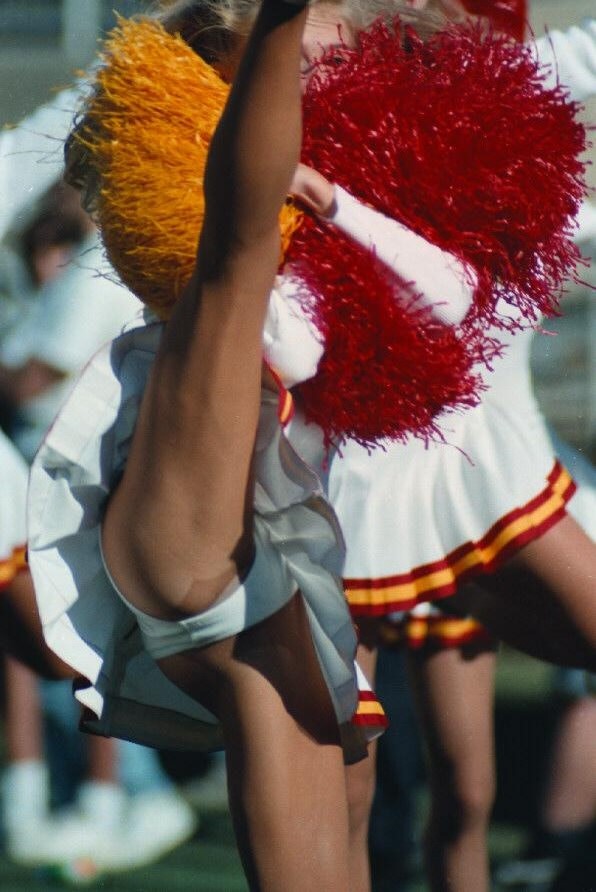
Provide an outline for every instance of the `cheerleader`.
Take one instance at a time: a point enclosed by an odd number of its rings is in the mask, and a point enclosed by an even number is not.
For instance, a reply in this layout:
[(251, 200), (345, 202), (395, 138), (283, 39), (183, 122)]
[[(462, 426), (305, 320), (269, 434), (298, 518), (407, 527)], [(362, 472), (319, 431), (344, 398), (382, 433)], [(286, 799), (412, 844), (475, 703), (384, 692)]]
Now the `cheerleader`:
[[(491, 604), (502, 636), (529, 651), (555, 660), (594, 664), (593, 612), (589, 601), (592, 544), (564, 510), (575, 488), (570, 476), (557, 461), (530, 389), (528, 370), (529, 333), (512, 337), (497, 326), (491, 333), (508, 347), (495, 362), (488, 393), (477, 408), (459, 417), (445, 415), (439, 420), (447, 443), (426, 443), (412, 439), (405, 445), (393, 444), (375, 453), (349, 439), (331, 459), (328, 483), (330, 497), (340, 516), (347, 542), (346, 591), (360, 628), (360, 663), (373, 674), (380, 616), (420, 603), (428, 614), (427, 602), (449, 596), (469, 578), (489, 572), (519, 551), (525, 562), (534, 564), (531, 553), (544, 536), (549, 543), (556, 525), (558, 534), (572, 526), (574, 541), (583, 540), (587, 566), (570, 588), (561, 577), (542, 593), (541, 611), (546, 621), (535, 629), (535, 610), (522, 579), (513, 597), (500, 600), (474, 592), (476, 610), (486, 613)], [(440, 617), (432, 626), (459, 636), (460, 643), (473, 638), (481, 653), (473, 665), (474, 688), (465, 698), (457, 683), (457, 666), (437, 675), (452, 680), (441, 711), (438, 699), (426, 702), (427, 723), (435, 748), (436, 788), (442, 790), (431, 831), (434, 869), (433, 883), (439, 889), (448, 872), (455, 889), (462, 875), (475, 877), (477, 889), (489, 883), (483, 837), (491, 798), (490, 759), (472, 758), (472, 752), (490, 754), (492, 737), (491, 717), (470, 708), (472, 701), (480, 708), (492, 686), (493, 646), (490, 636), (474, 619), (462, 618), (455, 625)], [(371, 761), (349, 769), (352, 874), (353, 889), (368, 888), (365, 848), (372, 783)], [(346, 219), (346, 195), (313, 173), (302, 171), (307, 180), (298, 193), (318, 214)], [(468, 726), (454, 707), (461, 705), (469, 719), (479, 714), (475, 736), (457, 763), (469, 769), (455, 778), (449, 741)], [(372, 231), (352, 206), (346, 231), (374, 245), (376, 256), (388, 262), (381, 233)], [(503, 299), (497, 308), (504, 317), (521, 322), (522, 316)], [(583, 52), (590, 39), (588, 28), (575, 31)], [(449, 722), (429, 721), (437, 712), (457, 718)], [(460, 317), (449, 308), (442, 320), (457, 323)], [(466, 807), (457, 808), (454, 792), (456, 788)], [(424, 274), (411, 275), (421, 291)], [(300, 426), (295, 424), (291, 434), (300, 443)], [(440, 265), (430, 260), (431, 278)], [(448, 841), (441, 852), (437, 837)], [(428, 629), (428, 622), (417, 620), (418, 627)], [(541, 576), (549, 574), (548, 565), (540, 568)], [(558, 569), (567, 574), (562, 560)], [(435, 300), (435, 313), (442, 309)]]
[[(156, 322), (123, 335), (90, 363), (45, 442), (33, 471), (30, 523), (31, 561), (47, 640), (87, 683), (76, 694), (87, 710), (87, 729), (156, 744), (211, 748), (226, 743), (231, 807), (239, 847), (250, 888), (262, 890), (344, 890), (349, 887), (344, 762), (365, 755), (365, 737), (351, 720), (357, 708), (353, 629), (337, 576), (342, 556), (340, 533), (313, 473), (290, 447), (279, 424), (288, 402), (274, 375), (262, 365), (262, 330), (280, 251), (278, 216), (296, 164), (300, 140), (300, 43), (306, 16), (305, 7), (264, 0), (209, 150), (204, 184), (205, 208), (195, 270), (176, 295), (180, 273), (175, 254), (167, 260), (172, 298), (179, 298), (167, 324)], [(112, 167), (89, 165), (90, 142), (106, 118), (91, 124), (88, 116), (71, 141), (67, 172), (82, 185), (102, 203)], [(198, 65), (196, 77), (221, 100), (226, 85), (177, 38), (174, 52)], [(217, 47), (222, 69), (236, 62), (238, 43)], [(113, 72), (131, 60), (113, 46), (106, 66)], [(167, 206), (172, 238), (183, 208)], [(164, 69), (169, 99), (176, 87)], [(136, 113), (134, 101), (124, 127)]]
[[(398, 638), (406, 644), (419, 713), (427, 744), (431, 793), (431, 813), (426, 835), (426, 864), (433, 888), (464, 889), (471, 882), (476, 890), (489, 888), (486, 836), (494, 796), (495, 780), (493, 726), (493, 691), (496, 641), (484, 626), (469, 616), (457, 616), (436, 606), (423, 603), (400, 623), (383, 626), (391, 642)], [(486, 400), (496, 406), (512, 404), (513, 412), (507, 416), (524, 426), (526, 417), (535, 418), (540, 435), (527, 445), (535, 450), (529, 460), (516, 459), (516, 465), (527, 469), (539, 455), (559, 461), (575, 476), (575, 466), (547, 433), (531, 391), (530, 360), (531, 331), (516, 336), (508, 349), (510, 373), (499, 372), (492, 378)], [(558, 78), (571, 89), (573, 97), (582, 100), (593, 94), (596, 87), (596, 28), (593, 20), (564, 32), (554, 32), (536, 41), (536, 52), (543, 63), (550, 66), (551, 84)], [(568, 512), (593, 541), (593, 525), (585, 525), (590, 513), (583, 508), (592, 496), (589, 486), (580, 481), (580, 488), (569, 502)], [(576, 238), (580, 244), (591, 237), (589, 207), (579, 214)], [(523, 582), (512, 575), (514, 598)], [(485, 461), (475, 461), (481, 472)], [(521, 388), (522, 401), (515, 398)]]
[[(75, 576), (86, 572), (94, 581), (97, 572), (103, 586), (106, 584), (104, 570), (97, 564), (98, 548), (96, 527), (98, 526), (105, 502), (105, 491), (112, 487), (122, 468), (122, 457), (125, 455), (131, 434), (131, 417), (119, 419), (122, 421), (121, 425), (116, 424), (112, 439), (105, 440), (103, 448), (98, 451), (98, 448), (89, 451), (84, 456), (87, 440), (83, 440), (78, 447), (73, 448), (72, 444), (67, 445), (67, 439), (72, 437), (72, 424), (61, 426), (59, 419), (43, 449), (34, 474), (34, 495), (31, 503), (32, 530), (33, 530), (32, 547), (33, 568), (36, 571), (40, 589), (45, 575), (48, 578), (53, 574), (56, 581), (60, 580), (60, 588), (64, 590), (64, 585), (68, 585), (68, 573), (61, 572), (61, 563), (66, 558), (70, 568), (75, 567)], [(123, 733), (132, 720), (135, 725), (135, 735), (140, 733), (138, 716), (133, 716), (130, 708), (124, 709), (125, 697), (111, 697), (109, 691), (109, 667), (97, 660), (95, 653), (90, 653), (80, 646), (80, 636), (72, 635), (72, 625), (81, 621), (84, 610), (82, 604), (77, 604), (78, 593), (71, 586), (67, 596), (70, 602), (62, 609), (54, 602), (55, 615), (59, 621), (46, 623), (46, 633), (49, 641), (53, 641), (55, 646), (64, 649), (67, 637), (70, 637), (71, 661), (76, 661), (79, 674), (95, 681), (93, 689), (77, 693), (81, 701), (94, 709), (95, 714), (102, 713), (96, 719), (91, 718), (88, 727), (106, 731), (109, 729), (111, 733)], [(456, 280), (456, 287), (452, 289), (454, 305), (446, 307), (441, 303), (441, 295), (431, 295), (427, 303), (430, 303), (433, 313), (446, 313), (445, 322), (453, 312), (453, 321), (458, 321), (467, 309), (471, 292), (475, 289), (474, 275), (457, 264), (456, 258), (428, 244), (423, 248), (422, 243), (426, 241), (418, 236), (412, 239), (413, 233), (406, 231), (401, 233), (409, 242), (411, 248), (415, 242), (416, 248), (426, 251), (428, 248), (433, 255), (432, 266), (441, 263), (446, 275)], [(337, 200), (337, 208), (330, 208), (323, 202), (320, 210), (327, 214), (331, 209), (336, 225), (345, 229), (347, 236), (364, 242), (368, 248), (377, 247), (379, 240), (379, 226), (392, 226), (392, 235), (400, 225), (385, 218), (384, 222), (377, 213), (375, 222), (371, 222), (370, 215), (365, 208), (358, 210), (349, 194), (338, 193), (341, 200)], [(125, 227), (120, 230), (118, 238), (107, 244), (111, 255), (121, 250), (127, 236), (133, 242), (131, 256), (141, 258), (140, 266), (133, 273), (142, 284), (144, 276), (147, 277), (147, 264), (143, 261), (143, 247), (138, 243), (138, 232), (127, 232)], [(92, 482), (100, 494), (99, 500), (91, 509), (84, 512), (84, 522), (90, 535), (84, 541), (82, 535), (78, 536), (76, 551), (70, 548), (73, 533), (81, 531), (80, 499), (83, 497), (83, 488), (79, 481), (80, 477), (86, 484)], [(165, 280), (164, 294), (156, 295), (152, 289), (152, 298), (159, 313), (167, 315), (176, 299), (177, 281)], [(64, 524), (65, 504), (62, 501), (65, 488), (62, 486), (62, 472), (56, 476), (56, 467), (63, 467), (65, 457), (71, 466), (67, 476), (71, 477), (71, 497), (69, 510), (72, 511), (72, 517)], [(157, 222), (157, 228), (171, 236), (175, 233), (168, 229), (169, 221), (159, 218), (159, 207), (151, 207), (151, 213), (142, 217), (144, 228), (152, 227)], [(130, 648), (126, 671), (129, 671), (129, 681), (131, 686), (135, 672), (144, 669), (144, 681), (147, 682), (148, 664), (135, 663), (135, 648), (137, 645), (131, 646), (132, 637), (125, 643)], [(107, 650), (111, 635), (101, 628), (96, 616), (94, 618), (97, 636), (86, 639), (89, 640), (99, 652)], [(117, 218), (123, 203), (114, 200), (105, 186), (105, 176), (104, 176), (104, 188), (101, 190), (101, 203), (105, 212), (106, 208)], [(305, 75), (308, 74), (313, 55), (320, 51), (321, 35), (312, 40), (309, 46), (308, 41), (303, 56)], [(336, 10), (327, 6), (324, 21), (316, 24), (324, 25), (328, 40), (330, 34), (338, 34)], [(83, 131), (78, 144), (83, 156), (90, 146), (93, 150), (95, 135), (93, 126)], [(110, 527), (110, 517), (118, 518), (119, 507), (112, 507), (120, 501), (118, 495), (110, 502), (107, 525), (104, 527), (104, 548), (108, 545), (110, 537), (106, 530)], [(127, 389), (123, 396), (127, 409), (134, 420), (136, 403), (139, 401), (134, 389)], [(272, 322), (274, 330), (268, 354), (272, 363), (275, 359), (275, 330), (279, 331), (285, 324), (282, 313), (278, 319), (273, 318)], [(99, 360), (94, 365), (87, 376), (89, 391), (94, 390), (93, 380), (105, 374), (105, 368)], [(204, 42), (206, 31), (195, 27), (191, 19), (187, 33), (191, 40), (194, 39), (199, 45)], [(116, 463), (105, 475), (102, 474), (99, 458), (107, 452), (115, 456)], [(138, 434), (139, 425), (137, 426), (131, 456), (135, 455), (135, 443), (137, 436), (149, 436), (150, 420), (141, 413), (140, 430), (145, 430), (146, 434)], [(148, 708), (144, 710), (146, 720), (142, 730), (147, 740), (156, 733), (152, 727)], [(316, 349), (309, 354), (309, 360), (315, 369), (322, 350), (316, 338), (311, 337)], [(147, 192), (146, 176), (139, 179), (136, 192), (132, 189), (134, 199), (137, 195), (144, 200)], [(139, 616), (140, 623), (144, 629), (145, 640), (155, 636), (155, 627), (152, 630), (142, 613)], [(82, 475), (75, 456), (83, 456), (91, 467), (91, 477), (86, 472)], [(59, 519), (55, 522), (58, 525), (52, 529), (52, 512), (47, 509), (54, 495), (58, 499), (56, 505), (60, 510), (53, 513)], [(145, 495), (143, 482), (143, 492), (141, 492), (140, 474), (135, 491), (134, 478), (132, 484), (131, 498), (134, 497), (135, 500)], [(172, 714), (173, 697), (172, 690), (162, 691), (161, 705), (166, 701)], [(118, 365), (126, 360), (126, 356), (120, 356), (116, 345), (109, 366)], [(352, 888), (361, 889), (360, 875), (350, 869)], [(144, 331), (139, 333), (138, 343), (135, 344), (141, 354), (145, 345), (143, 340), (148, 335)], [(137, 591), (142, 591), (144, 596), (152, 594), (139, 578), (136, 580)], [(284, 545), (288, 555), (291, 553), (294, 559), (297, 553), (296, 544)], [(288, 528), (279, 529), (280, 537), (277, 541), (287, 542)], [(408, 280), (413, 278), (407, 270), (397, 271), (400, 278)], [(113, 416), (109, 416), (106, 424), (106, 436), (112, 436), (111, 420)], [(47, 594), (48, 586), (45, 586), (45, 594), (40, 595), (42, 603), (52, 604)], [(151, 132), (152, 146), (162, 144), (154, 132)], [(185, 230), (189, 229), (188, 220), (185, 215), (181, 215), (181, 224)], [(350, 221), (351, 217), (361, 217), (359, 225), (354, 229)], [(309, 326), (305, 324), (304, 317), (294, 324), (303, 330)], [(157, 677), (153, 685), (152, 697), (159, 694)], [(124, 488), (116, 492), (127, 492), (126, 480), (130, 461), (124, 476)], [(100, 151), (110, 151), (113, 141), (106, 141), (108, 148), (104, 144)], [(267, 474), (267, 487), (271, 487), (274, 480), (271, 474)], [(177, 4), (173, 12), (183, 10), (187, 4)], [(349, 36), (350, 29), (342, 19), (341, 26)], [(188, 705), (179, 703), (179, 712), (183, 714)], [(121, 515), (121, 525), (127, 529), (127, 535), (130, 535), (129, 525), (126, 525)], [(394, 257), (382, 258), (384, 263), (392, 264)], [(168, 669), (173, 665), (176, 670), (177, 661), (168, 660)], [(109, 704), (109, 709), (103, 709), (100, 697)], [(295, 191), (302, 195), (300, 184), (295, 182)], [(275, 295), (272, 296), (273, 312), (277, 309)], [(175, 320), (182, 311), (177, 308), (173, 311)], [(159, 731), (162, 741), (165, 734), (163, 724)], [(291, 295), (285, 294), (286, 303), (293, 301)], [(145, 514), (142, 526), (151, 522)], [(263, 469), (262, 463), (257, 469), (257, 481), (259, 482), (259, 469)], [(264, 487), (264, 495), (270, 496), (272, 493)], [(158, 389), (155, 379), (151, 379), (153, 388)], [(361, 214), (367, 215), (366, 223), (363, 224)], [(174, 227), (180, 220), (171, 220), (171, 225)], [(126, 681), (125, 677), (121, 690), (126, 690)], [(302, 356), (302, 350), (297, 350), (296, 357)], [(306, 194), (302, 196), (306, 201), (312, 196)], [(126, 537), (117, 537), (119, 542), (125, 541)], [(126, 165), (126, 175), (128, 176), (130, 165)], [(159, 697), (156, 698), (158, 702), (152, 704), (159, 708)], [(125, 217), (131, 209), (127, 204)], [(91, 188), (88, 193), (93, 197), (94, 190)], [(265, 331), (265, 343), (270, 333)], [(89, 552), (84, 552), (84, 546), (88, 546)], [(302, 596), (307, 597), (302, 586)], [(327, 607), (330, 603), (329, 597), (326, 598)], [(171, 144), (171, 151), (175, 151), (174, 144)], [(112, 227), (112, 236), (117, 227)], [(410, 248), (405, 253), (407, 260)], [(342, 47), (346, 42), (338, 41)], [(110, 101), (114, 93), (109, 92)], [(178, 28), (184, 34), (185, 28)], [(113, 109), (106, 108), (106, 111), (113, 112)], [(125, 134), (119, 133), (120, 140)], [(72, 458), (65, 455), (67, 450)], [(123, 585), (119, 577), (116, 581)], [(104, 639), (100, 645), (98, 638)], [(108, 590), (113, 593), (114, 586)], [(91, 507), (85, 502), (85, 508)], [(114, 547), (117, 552), (118, 542)], [(99, 475), (95, 469), (100, 468)], [(162, 185), (167, 186), (170, 180)], [(79, 387), (82, 396), (84, 391)], [(104, 675), (99, 677), (100, 670)], [(153, 273), (149, 271), (149, 279)], [(445, 367), (446, 374), (450, 370)], [(122, 679), (122, 673), (117, 678)], [(312, 608), (313, 602), (308, 603)], [(337, 50), (341, 57), (341, 50)], [(389, 248), (388, 255), (392, 255)], [(321, 542), (317, 546), (320, 550)], [(365, 799), (358, 800), (365, 803)], [(290, 383), (292, 375), (287, 382)], [(305, 440), (310, 439), (305, 435)], [(417, 264), (420, 271), (420, 263)], [(283, 356), (283, 350), (279, 352)], [(299, 302), (295, 301), (297, 307)], [(163, 297), (163, 304), (160, 300)]]
[[(590, 602), (596, 555), (593, 542), (570, 516), (566, 507), (576, 488), (569, 474), (558, 460), (532, 392), (529, 370), (530, 331), (507, 338), (507, 351), (496, 362), (480, 405), (458, 418), (445, 419), (446, 444), (425, 445), (414, 440), (371, 455), (352, 441), (331, 462), (329, 493), (343, 526), (347, 543), (346, 590), (353, 612), (362, 626), (360, 663), (373, 673), (379, 618), (418, 605), (408, 624), (415, 684), (429, 748), (433, 806), (427, 836), (427, 860), (432, 889), (486, 889), (489, 883), (485, 836), (494, 790), (493, 763), (492, 694), (494, 667), (494, 640), (473, 616), (486, 620), (496, 634), (530, 652), (556, 661), (592, 659), (594, 612)], [(587, 98), (594, 77), (593, 22), (570, 31), (567, 54), (561, 51), (565, 37), (554, 35), (564, 68), (576, 98)], [(371, 763), (349, 770), (353, 820), (364, 848), (367, 822), (366, 804), (372, 793)], [(579, 620), (590, 639), (577, 652), (562, 631), (569, 617)], [(452, 618), (424, 603), (437, 600), (460, 616)], [(536, 50), (551, 62), (551, 44), (544, 39)], [(471, 577), (483, 587), (462, 588)], [(459, 591), (463, 605), (445, 597)]]

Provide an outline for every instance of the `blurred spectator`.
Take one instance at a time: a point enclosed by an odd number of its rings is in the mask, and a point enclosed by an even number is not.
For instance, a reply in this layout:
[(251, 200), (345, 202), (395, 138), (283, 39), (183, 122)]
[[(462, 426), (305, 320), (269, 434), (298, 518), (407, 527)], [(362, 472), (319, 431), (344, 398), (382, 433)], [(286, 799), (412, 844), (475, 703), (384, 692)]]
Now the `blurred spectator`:
[(81, 208), (76, 191), (59, 181), (41, 199), (35, 215), (21, 231), (11, 234), (3, 251), (4, 284), (20, 290), (4, 293), (2, 301), (5, 305), (0, 320), (4, 323), (0, 332), (0, 393), (12, 409), (9, 432), (26, 459), (31, 460), (41, 440), (72, 384), (74, 377), (94, 352), (139, 313), (139, 303), (129, 292), (102, 273), (102, 257), (95, 226)]
[[(102, 738), (84, 738), (78, 732), (69, 683), (43, 683), (43, 708), (35, 675), (12, 660), (6, 663), (8, 765), (3, 778), (3, 810), (7, 853), (16, 861), (30, 865), (87, 860), (86, 871), (119, 870), (148, 863), (188, 838), (196, 827), (195, 814), (163, 772), (155, 752)], [(54, 183), (30, 212), (24, 227), (7, 235), (0, 255), (0, 391), (5, 405), (4, 422), (23, 455), (30, 461), (79, 370), (92, 354), (138, 313), (139, 304), (125, 289), (97, 273), (101, 258), (94, 224), (81, 208), (77, 193), (61, 181)], [(41, 707), (54, 733), (49, 737), (49, 765), (57, 769), (50, 783), (45, 762)], [(70, 807), (50, 813), (51, 798)], [(59, 756), (79, 750), (80, 758), (65, 762)]]

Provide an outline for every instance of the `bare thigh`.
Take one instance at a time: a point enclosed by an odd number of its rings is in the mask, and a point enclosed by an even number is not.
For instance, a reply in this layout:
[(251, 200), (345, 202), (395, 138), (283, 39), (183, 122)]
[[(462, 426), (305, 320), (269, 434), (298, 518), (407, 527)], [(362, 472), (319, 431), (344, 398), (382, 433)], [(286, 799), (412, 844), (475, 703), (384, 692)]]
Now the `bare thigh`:
[(240, 853), (251, 890), (262, 892), (345, 892), (348, 888), (348, 822), (343, 760), (338, 727), (331, 700), (318, 663), (302, 598), (299, 593), (277, 613), (245, 632), (203, 649), (182, 653), (160, 661), (161, 668), (173, 682), (212, 711), (222, 723), (227, 755), (231, 811)]
[(494, 636), (535, 657), (562, 665), (575, 666), (596, 671), (596, 546), (572, 517), (566, 516), (542, 536), (526, 546), (496, 573), (481, 577), (473, 584), (464, 587), (449, 602), (461, 612), (470, 614), (486, 625)]
[(309, 733), (326, 743), (339, 743), (338, 731), (329, 693), (322, 676), (314, 649), (307, 617), (301, 595), (297, 593), (285, 606), (265, 620), (239, 634), (203, 648), (186, 651), (160, 660), (160, 667), (171, 681), (207, 708), (223, 722), (230, 711), (242, 713), (242, 703), (234, 702), (244, 689), (270, 689), (288, 714)]

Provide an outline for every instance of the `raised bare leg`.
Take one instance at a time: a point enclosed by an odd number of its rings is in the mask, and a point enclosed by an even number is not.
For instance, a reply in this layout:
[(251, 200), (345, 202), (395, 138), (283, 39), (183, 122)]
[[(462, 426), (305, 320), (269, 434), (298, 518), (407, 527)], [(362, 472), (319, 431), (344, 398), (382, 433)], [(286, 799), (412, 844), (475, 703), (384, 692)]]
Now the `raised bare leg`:
[(205, 218), (199, 244), (195, 276), (167, 324), (142, 403), (123, 479), (108, 507), (103, 534), (105, 556), (116, 583), (136, 607), (166, 619), (206, 609), (235, 577), (247, 571), (253, 555), (251, 465), (260, 404), (263, 320), (279, 259), (278, 215), (298, 160), (301, 130), (299, 65), (301, 37), (307, 11), (277, 0), (264, 0), (224, 111), (212, 141), (205, 178)]
[(302, 599), (299, 594), (273, 616), (237, 636), (200, 650), (185, 652), (160, 661), (163, 671), (176, 683), (211, 709), (222, 721), (226, 743), (230, 801), (240, 852), (251, 889), (265, 892), (345, 892), (349, 889), (348, 822), (343, 763), (336, 722), (327, 688), (321, 676)]

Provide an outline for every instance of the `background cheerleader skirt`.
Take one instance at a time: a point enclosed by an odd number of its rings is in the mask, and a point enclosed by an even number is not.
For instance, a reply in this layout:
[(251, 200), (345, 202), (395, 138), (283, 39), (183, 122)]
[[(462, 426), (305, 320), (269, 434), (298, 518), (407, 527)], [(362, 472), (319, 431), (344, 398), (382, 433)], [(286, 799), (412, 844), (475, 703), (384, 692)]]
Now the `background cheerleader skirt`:
[(331, 460), (328, 475), (328, 495), (340, 521), (347, 549), (344, 577), (345, 589), (353, 615), (380, 616), (413, 608), (416, 604), (453, 595), (460, 584), (478, 574), (492, 572), (518, 550), (547, 531), (565, 515), (567, 503), (575, 491), (575, 482), (557, 457), (543, 418), (532, 393), (528, 353), (532, 332), (526, 331), (512, 337), (507, 353), (495, 363), (495, 371), (487, 378), (490, 388), (476, 408), (440, 419), (445, 441), (426, 444), (414, 439), (370, 452), (349, 441)]

